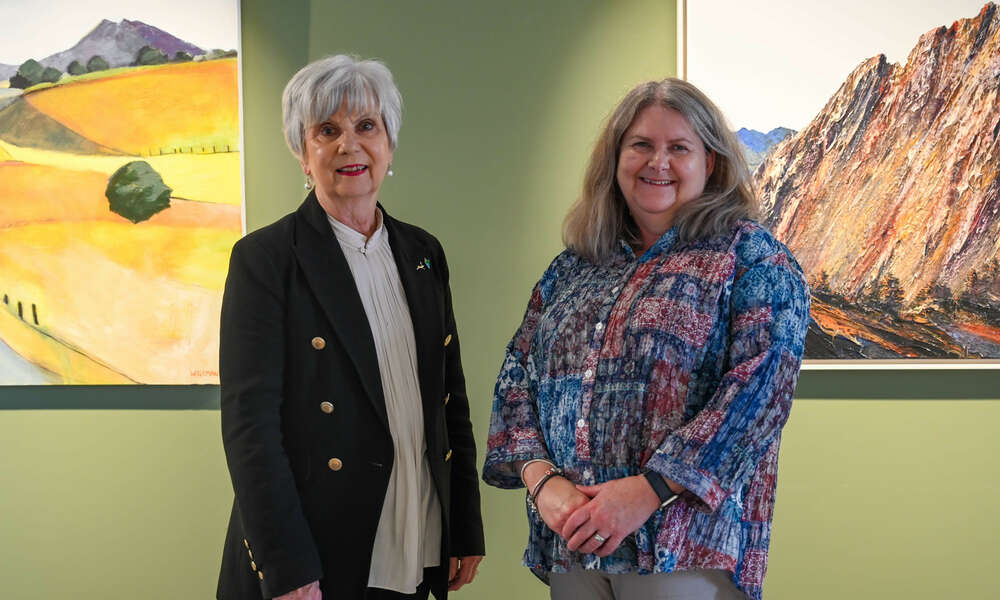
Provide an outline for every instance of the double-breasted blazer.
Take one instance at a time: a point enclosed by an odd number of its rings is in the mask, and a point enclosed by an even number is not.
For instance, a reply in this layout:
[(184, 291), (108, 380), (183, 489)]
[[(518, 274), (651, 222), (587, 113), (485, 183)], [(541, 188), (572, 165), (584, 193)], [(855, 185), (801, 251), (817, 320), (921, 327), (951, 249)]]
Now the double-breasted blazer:
[[(297, 211), (243, 238), (233, 247), (222, 307), (220, 354), (222, 436), (235, 494), (224, 550), (217, 594), (221, 600), (272, 598), (319, 579), (325, 597), (340, 599), (364, 598), (373, 546), (394, 457), (373, 336), (349, 266), (314, 192)], [(428, 462), (443, 513), (442, 565), (433, 571), (430, 583), (435, 596), (446, 597), (449, 557), (485, 554), (475, 450), (445, 257), (438, 240), (420, 228), (395, 220), (383, 211), (384, 223), (406, 297), (415, 335)]]

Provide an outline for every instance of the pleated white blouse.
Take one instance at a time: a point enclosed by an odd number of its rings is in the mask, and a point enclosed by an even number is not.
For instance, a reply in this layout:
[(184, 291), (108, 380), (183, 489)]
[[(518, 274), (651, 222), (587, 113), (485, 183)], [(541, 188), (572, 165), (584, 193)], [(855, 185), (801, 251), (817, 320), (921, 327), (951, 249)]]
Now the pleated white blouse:
[(346, 258), (362, 301), (374, 340), (391, 435), (394, 443), (394, 462), (374, 544), (368, 586), (412, 595), (423, 579), (423, 568), (440, 564), (442, 526), (440, 503), (434, 488), (427, 459), (414, 333), (407, 302), (382, 219), (382, 212), (377, 208), (377, 230), (368, 238), (328, 215), (328, 219)]

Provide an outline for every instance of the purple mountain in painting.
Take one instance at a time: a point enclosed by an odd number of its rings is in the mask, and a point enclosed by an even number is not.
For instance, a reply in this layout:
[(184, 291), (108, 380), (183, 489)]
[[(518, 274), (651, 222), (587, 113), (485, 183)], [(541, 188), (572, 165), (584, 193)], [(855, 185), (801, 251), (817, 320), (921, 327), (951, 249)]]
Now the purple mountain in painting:
[(155, 27), (142, 22), (123, 19), (120, 24), (104, 19), (95, 28), (70, 49), (54, 54), (39, 61), (44, 65), (66, 71), (68, 65), (75, 59), (84, 65), (93, 55), (101, 55), (106, 59), (111, 67), (127, 66), (133, 63), (139, 50), (144, 46), (148, 45), (159, 49), (172, 58), (179, 51), (184, 51), (193, 56), (205, 54), (204, 50)]
[(18, 66), (16, 65), (12, 65), (0, 64), (0, 82), (8, 79), (16, 73)]

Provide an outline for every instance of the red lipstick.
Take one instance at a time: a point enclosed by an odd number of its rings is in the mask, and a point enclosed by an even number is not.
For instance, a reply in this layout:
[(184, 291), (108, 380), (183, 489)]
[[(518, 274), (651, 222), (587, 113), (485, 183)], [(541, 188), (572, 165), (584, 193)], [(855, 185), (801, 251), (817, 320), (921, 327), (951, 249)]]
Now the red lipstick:
[(365, 165), (359, 164), (350, 164), (352, 165), (347, 165), (336, 170), (339, 173), (346, 176), (358, 176), (366, 172), (369, 168)]

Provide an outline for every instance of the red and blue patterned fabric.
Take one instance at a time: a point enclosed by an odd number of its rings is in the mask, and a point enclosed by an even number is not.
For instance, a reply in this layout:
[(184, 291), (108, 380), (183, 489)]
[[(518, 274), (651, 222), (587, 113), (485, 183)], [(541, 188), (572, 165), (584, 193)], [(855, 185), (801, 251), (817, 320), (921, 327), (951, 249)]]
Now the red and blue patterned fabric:
[(551, 459), (576, 484), (595, 484), (652, 469), (688, 489), (680, 500), (656, 512), (608, 558), (577, 554), (535, 514), (529, 511), (530, 535), (523, 563), (545, 582), (549, 572), (566, 572), (577, 566), (612, 573), (666, 573), (684, 569), (725, 569), (734, 573), (734, 581), (751, 598), (760, 599), (769, 546), (781, 428), (787, 420), (798, 375), (809, 318), (809, 290), (801, 270), (788, 249), (756, 222), (742, 221), (726, 234), (690, 242), (680, 242), (672, 228), (639, 258), (625, 243), (608, 264), (593, 264), (568, 249), (555, 258), (534, 289), (523, 321), (510, 343), (496, 385), (483, 479), (491, 485), (509, 489), (523, 486), (514, 462), (537, 458)]

